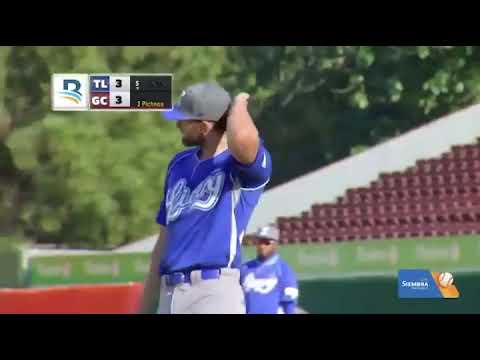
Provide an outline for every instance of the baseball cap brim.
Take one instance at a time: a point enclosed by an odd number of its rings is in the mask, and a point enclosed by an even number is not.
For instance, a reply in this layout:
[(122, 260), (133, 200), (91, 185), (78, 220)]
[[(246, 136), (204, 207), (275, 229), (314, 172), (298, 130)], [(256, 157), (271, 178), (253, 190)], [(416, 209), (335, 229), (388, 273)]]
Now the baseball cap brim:
[(268, 241), (271, 243), (279, 242), (277, 241), (279, 240), (270, 237), (262, 236), (257, 236), (258, 241), (259, 240)]
[(164, 111), (163, 114), (166, 120), (171, 121), (179, 121), (184, 120), (195, 119), (195, 116), (184, 111), (182, 111), (178, 105), (176, 105), (169, 111)]

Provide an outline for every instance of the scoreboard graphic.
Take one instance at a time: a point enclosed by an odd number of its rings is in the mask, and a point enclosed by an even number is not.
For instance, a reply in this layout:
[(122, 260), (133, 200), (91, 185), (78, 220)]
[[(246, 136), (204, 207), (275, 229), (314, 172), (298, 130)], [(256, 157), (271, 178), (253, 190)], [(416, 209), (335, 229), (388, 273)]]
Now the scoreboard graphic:
[(167, 111), (172, 109), (172, 90), (173, 74), (53, 74), (52, 79), (52, 111)]

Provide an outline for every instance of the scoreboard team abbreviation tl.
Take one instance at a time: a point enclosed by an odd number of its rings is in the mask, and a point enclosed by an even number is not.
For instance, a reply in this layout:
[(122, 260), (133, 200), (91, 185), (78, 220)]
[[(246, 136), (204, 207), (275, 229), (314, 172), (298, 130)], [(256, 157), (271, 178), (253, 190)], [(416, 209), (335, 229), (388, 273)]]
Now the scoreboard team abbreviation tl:
[(172, 109), (172, 90), (173, 74), (53, 74), (51, 85), (52, 111), (167, 111)]

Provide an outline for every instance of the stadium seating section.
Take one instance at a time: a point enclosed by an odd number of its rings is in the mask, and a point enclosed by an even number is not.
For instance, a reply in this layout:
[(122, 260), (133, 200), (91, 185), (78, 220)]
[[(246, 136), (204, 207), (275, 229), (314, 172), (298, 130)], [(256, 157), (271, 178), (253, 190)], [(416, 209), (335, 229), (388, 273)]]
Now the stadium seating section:
[[(314, 204), (311, 209), (296, 217), (281, 217), (276, 220), (281, 234), (280, 243), (323, 243), (355, 240), (458, 235), (469, 234), (480, 234), (480, 143), (471, 145), (453, 146), (451, 151), (436, 159), (418, 160), (415, 165), (402, 172), (383, 174), (368, 187), (349, 189), (343, 197), (339, 198), (336, 203)], [(255, 241), (254, 235), (245, 236), (244, 244), (249, 245)]]

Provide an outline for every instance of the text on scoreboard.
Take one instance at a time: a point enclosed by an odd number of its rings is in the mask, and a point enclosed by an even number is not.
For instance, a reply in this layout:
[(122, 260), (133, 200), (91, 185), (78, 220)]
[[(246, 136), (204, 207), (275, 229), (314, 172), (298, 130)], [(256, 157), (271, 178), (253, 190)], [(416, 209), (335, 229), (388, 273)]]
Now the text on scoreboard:
[(52, 110), (57, 111), (151, 111), (164, 111), (172, 109), (172, 88), (173, 74), (53, 74), (52, 79)]

